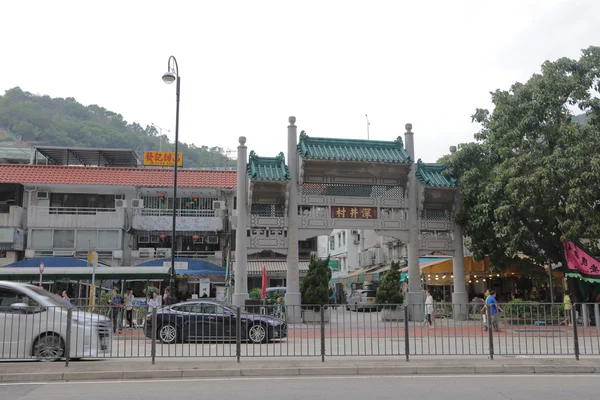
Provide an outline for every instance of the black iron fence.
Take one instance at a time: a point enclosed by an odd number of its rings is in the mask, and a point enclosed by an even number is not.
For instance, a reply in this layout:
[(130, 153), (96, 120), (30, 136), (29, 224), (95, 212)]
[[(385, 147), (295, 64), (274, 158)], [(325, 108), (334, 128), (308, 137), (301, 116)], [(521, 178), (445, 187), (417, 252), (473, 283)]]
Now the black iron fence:
[(493, 358), (501, 356), (600, 356), (600, 329), (596, 324), (600, 313), (599, 304), (577, 304), (572, 306), (560, 304), (510, 303), (484, 309), (482, 304), (389, 305), (289, 306), (277, 304), (260, 306), (236, 307), (215, 302), (198, 300), (152, 310), (136, 307), (132, 310), (113, 307), (46, 307), (15, 304), (0, 308), (0, 355), (2, 360), (32, 359), (49, 360), (65, 359), (67, 364), (75, 359), (112, 358), (150, 358), (154, 363), (157, 358), (182, 357), (219, 357), (240, 359), (247, 357), (320, 357), (323, 361), (329, 357), (360, 356), (388, 356), (408, 359), (415, 356), (476, 356)]

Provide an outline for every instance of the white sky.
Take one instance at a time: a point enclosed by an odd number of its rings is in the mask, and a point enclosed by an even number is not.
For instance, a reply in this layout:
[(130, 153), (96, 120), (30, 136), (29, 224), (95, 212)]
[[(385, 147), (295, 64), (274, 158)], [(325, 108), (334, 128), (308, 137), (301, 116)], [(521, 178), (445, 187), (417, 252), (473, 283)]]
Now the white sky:
[(239, 135), (247, 136), (249, 149), (267, 157), (287, 150), (286, 133), (289, 115), (296, 115), (298, 128), (312, 136), (366, 138), (366, 112), (371, 122), (371, 139), (391, 140), (404, 133), (404, 124), (411, 121), (415, 135), (417, 157), (431, 163), (447, 152), (450, 145), (470, 141), (478, 127), (469, 120), (476, 107), (491, 107), (489, 92), (529, 78), (545, 60), (563, 57), (579, 58), (580, 50), (600, 42), (600, 0), (528, 0), (332, 1), (257, 1), (76, 1), (3, 1), (0, 10), (3, 39), (0, 51), (0, 87), (2, 91), (19, 85), (23, 90), (55, 97), (73, 97), (84, 104), (97, 104), (123, 115), (127, 122), (154, 123), (175, 133), (175, 87), (163, 84), (161, 78), (171, 54), (178, 59), (182, 81), (180, 141), (235, 150)]

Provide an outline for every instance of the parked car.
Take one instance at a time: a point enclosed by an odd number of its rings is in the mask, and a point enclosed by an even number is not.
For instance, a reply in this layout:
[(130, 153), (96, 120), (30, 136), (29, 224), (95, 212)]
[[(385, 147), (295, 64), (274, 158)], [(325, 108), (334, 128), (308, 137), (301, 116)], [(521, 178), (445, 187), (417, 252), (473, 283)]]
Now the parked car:
[[(237, 339), (237, 310), (228, 304), (202, 299), (180, 303), (159, 309), (156, 316), (156, 321), (152, 320), (152, 314), (147, 315), (145, 327), (145, 333), (148, 338), (152, 338), (152, 326), (156, 323), (157, 339), (167, 344), (190, 341), (233, 340)], [(247, 340), (253, 343), (265, 343), (272, 340), (287, 337), (287, 326), (285, 322), (272, 316), (247, 313), (241, 313), (241, 340)]]
[(359, 311), (370, 310), (368, 311), (375, 310), (378, 308), (375, 304), (376, 298), (376, 292), (373, 290), (366, 290), (363, 289), (359, 290), (353, 291), (347, 300), (346, 310)]
[[(0, 330), (0, 350), (1, 358), (22, 359), (35, 358), (46, 361), (56, 360), (65, 356), (68, 321), (68, 310), (73, 306), (57, 296), (41, 288), (32, 285), (12, 282), (0, 281)], [(111, 323), (107, 317), (85, 311), (73, 309), (71, 323), (70, 357), (74, 358), (96, 357), (111, 354)]]

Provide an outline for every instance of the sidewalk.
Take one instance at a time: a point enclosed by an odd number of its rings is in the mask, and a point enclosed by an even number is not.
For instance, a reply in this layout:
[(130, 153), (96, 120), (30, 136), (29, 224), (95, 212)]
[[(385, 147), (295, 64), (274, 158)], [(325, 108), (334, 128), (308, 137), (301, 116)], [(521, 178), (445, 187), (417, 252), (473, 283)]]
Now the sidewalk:
[(178, 358), (158, 358), (153, 366), (149, 360), (125, 359), (71, 362), (69, 367), (65, 367), (63, 362), (55, 363), (28, 362), (12, 363), (0, 363), (0, 382), (26, 382), (114, 380), (237, 377), (312, 376), (401, 375), (462, 375), (485, 374), (512, 374), (516, 375), (537, 374), (593, 374), (600, 373), (600, 358), (588, 358), (577, 361), (570, 358), (506, 358), (498, 357), (494, 360), (459, 358), (438, 358), (414, 359), (408, 362), (398, 358), (391, 359), (355, 357), (328, 359), (324, 364), (317, 359), (248, 359), (238, 363), (233, 359), (197, 358), (185, 360)]

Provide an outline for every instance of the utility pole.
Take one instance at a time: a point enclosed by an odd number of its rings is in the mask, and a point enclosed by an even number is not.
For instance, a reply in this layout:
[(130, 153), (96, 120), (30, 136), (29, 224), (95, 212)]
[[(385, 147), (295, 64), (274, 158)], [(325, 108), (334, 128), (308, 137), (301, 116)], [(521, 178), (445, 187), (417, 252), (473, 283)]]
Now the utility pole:
[(160, 139), (159, 146), (159, 151), (162, 151), (162, 132), (164, 131), (169, 133), (172, 131), (165, 129), (164, 129), (160, 127), (153, 123), (150, 124), (155, 127), (155, 128), (159, 130), (159, 141)]
[(368, 116), (369, 115), (365, 114), (367, 125), (367, 137), (369, 141), (370, 139), (370, 123), (368, 117)]

